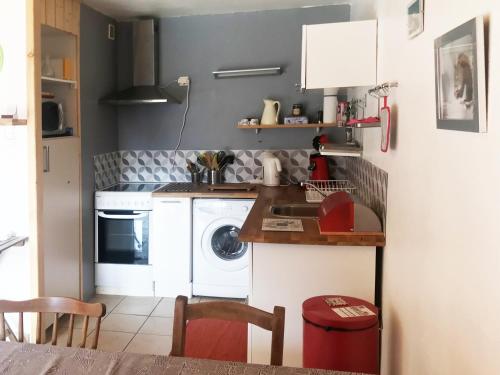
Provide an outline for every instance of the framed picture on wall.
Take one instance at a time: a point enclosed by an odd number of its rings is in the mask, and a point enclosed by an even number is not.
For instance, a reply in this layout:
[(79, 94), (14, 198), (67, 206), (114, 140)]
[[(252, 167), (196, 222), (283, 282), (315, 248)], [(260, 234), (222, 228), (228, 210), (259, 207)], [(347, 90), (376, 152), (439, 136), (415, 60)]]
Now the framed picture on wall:
[(410, 39), (411, 39), (423, 32), (424, 28), (424, 0), (411, 0), (407, 7), (408, 27), (408, 35)]
[(474, 132), (487, 132), (486, 99), (486, 76), (484, 30), (484, 21), (482, 15), (469, 21), (448, 32), (435, 40), (435, 79), (436, 101), (436, 111), (437, 129), (443, 129)]

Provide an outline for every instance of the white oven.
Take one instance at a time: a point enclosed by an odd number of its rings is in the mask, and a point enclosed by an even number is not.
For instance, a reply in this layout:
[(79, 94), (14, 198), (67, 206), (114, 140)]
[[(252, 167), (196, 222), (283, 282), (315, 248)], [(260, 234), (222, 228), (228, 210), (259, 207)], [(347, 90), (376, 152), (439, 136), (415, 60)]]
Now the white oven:
[(139, 183), (132, 183), (128, 184), (118, 184), (104, 190), (95, 193), (95, 280), (97, 293), (148, 296), (154, 295), (153, 273), (150, 256), (150, 223), (153, 206), (152, 197), (152, 192), (161, 187), (163, 184)]
[(95, 217), (96, 253), (96, 263), (150, 265), (149, 258), (150, 228), (150, 211), (122, 210), (96, 210)]

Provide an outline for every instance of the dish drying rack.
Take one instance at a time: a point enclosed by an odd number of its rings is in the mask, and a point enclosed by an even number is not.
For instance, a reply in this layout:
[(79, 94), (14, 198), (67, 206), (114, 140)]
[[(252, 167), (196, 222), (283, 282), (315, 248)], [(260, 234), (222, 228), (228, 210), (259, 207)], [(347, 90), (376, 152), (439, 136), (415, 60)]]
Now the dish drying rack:
[(339, 191), (343, 191), (352, 194), (357, 188), (348, 180), (307, 180), (304, 184), (305, 189), (306, 201), (310, 203), (318, 203), (322, 202), (325, 197)]

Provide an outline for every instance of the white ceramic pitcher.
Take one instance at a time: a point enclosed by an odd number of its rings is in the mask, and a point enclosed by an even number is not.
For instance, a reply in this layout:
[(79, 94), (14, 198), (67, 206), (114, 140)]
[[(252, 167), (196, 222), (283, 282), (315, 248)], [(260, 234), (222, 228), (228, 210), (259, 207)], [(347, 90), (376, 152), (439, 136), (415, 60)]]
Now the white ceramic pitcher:
[(276, 125), (278, 122), (278, 118), (280, 111), (281, 106), (279, 101), (277, 101), (269, 99), (264, 99), (264, 109), (261, 120), (261, 124), (264, 125)]

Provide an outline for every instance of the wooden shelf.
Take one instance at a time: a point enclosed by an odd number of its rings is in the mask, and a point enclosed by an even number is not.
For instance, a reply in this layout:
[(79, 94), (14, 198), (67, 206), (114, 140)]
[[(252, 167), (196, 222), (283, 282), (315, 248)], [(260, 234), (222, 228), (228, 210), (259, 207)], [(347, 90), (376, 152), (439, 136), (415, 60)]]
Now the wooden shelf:
[(244, 125), (238, 124), (237, 127), (238, 129), (242, 129), (255, 130), (257, 134), (261, 129), (316, 129), (316, 133), (322, 128), (336, 128), (338, 127), (336, 123), (332, 123), (318, 124), (312, 123), (310, 124), (288, 124), (266, 125)]
[(68, 80), (50, 77), (43, 76), (41, 77), (42, 81), (49, 82), (65, 84), (73, 85), (75, 89), (77, 85), (77, 82), (73, 80)]
[(357, 144), (325, 144), (321, 146), (319, 151), (321, 155), (328, 156), (339, 156), (358, 157), (362, 157), (362, 151), (363, 151), (362, 147)]
[(0, 126), (16, 126), (27, 125), (27, 120), (23, 119), (14, 119), (6, 118), (8, 119), (0, 118)]

